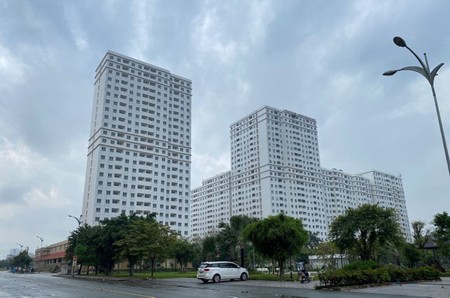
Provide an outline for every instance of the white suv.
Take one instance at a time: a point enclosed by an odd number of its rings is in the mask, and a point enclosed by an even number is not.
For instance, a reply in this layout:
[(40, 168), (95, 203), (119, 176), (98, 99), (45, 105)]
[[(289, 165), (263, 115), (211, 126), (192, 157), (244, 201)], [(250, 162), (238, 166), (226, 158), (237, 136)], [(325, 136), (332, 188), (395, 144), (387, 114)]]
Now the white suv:
[(216, 283), (221, 281), (223, 279), (230, 279), (228, 280), (240, 279), (244, 281), (248, 279), (249, 275), (247, 269), (244, 268), (232, 262), (224, 261), (219, 261), (217, 262), (203, 262), (198, 269), (197, 275), (197, 279), (199, 279), (206, 283), (210, 280)]

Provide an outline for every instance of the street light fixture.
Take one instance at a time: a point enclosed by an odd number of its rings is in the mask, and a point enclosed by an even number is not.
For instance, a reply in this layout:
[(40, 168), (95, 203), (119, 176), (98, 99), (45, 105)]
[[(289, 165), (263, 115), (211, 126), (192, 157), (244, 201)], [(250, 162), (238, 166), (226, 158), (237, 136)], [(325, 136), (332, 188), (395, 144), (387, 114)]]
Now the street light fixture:
[(21, 247), (20, 250), (19, 254), (20, 253), (22, 252), (23, 245), (19, 243), (15, 243)]
[[(71, 273), (72, 277), (74, 277), (74, 270), (77, 265), (77, 256), (75, 255), (78, 243), (78, 239), (79, 233), (77, 233), (76, 241), (75, 246), (75, 250), (73, 256), (72, 262), (72, 266)], [(80, 217), (78, 218), (72, 215), (68, 215), (68, 217), (74, 218), (77, 221), (78, 225), (78, 229), (81, 225), (81, 221), (82, 215), (78, 216)]]
[(445, 64), (443, 63), (438, 64), (431, 72), (430, 70), (428, 62), (426, 53), (424, 53), (425, 63), (421, 60), (419, 56), (410, 48), (406, 44), (405, 40), (400, 37), (396, 36), (393, 40), (396, 45), (400, 47), (404, 47), (411, 52), (414, 56), (420, 63), (421, 67), (417, 66), (409, 66), (394, 70), (390, 70), (383, 73), (384, 76), (391, 76), (399, 71), (408, 70), (416, 72), (420, 74), (426, 78), (429, 83), (431, 87), (433, 97), (441, 134), (448, 170), (450, 176), (450, 160), (443, 128), (440, 113), (437, 99), (436, 94), (434, 87), (434, 80), (437, 75), (438, 70)]
[(41, 243), (40, 249), (41, 248), (42, 248), (43, 241), (44, 241), (43, 237), (37, 236), (36, 237), (40, 239)]
[(78, 218), (72, 215), (68, 215), (68, 217), (74, 218), (77, 222), (79, 227), (81, 225), (82, 221), (81, 222), (82, 215), (78, 216), (80, 217)]

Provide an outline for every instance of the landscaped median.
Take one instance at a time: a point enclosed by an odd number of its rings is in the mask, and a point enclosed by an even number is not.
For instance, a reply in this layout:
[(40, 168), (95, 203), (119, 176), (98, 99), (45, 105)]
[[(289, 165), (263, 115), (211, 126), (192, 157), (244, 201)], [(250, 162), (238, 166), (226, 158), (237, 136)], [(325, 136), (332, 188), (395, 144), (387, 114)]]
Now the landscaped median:
[(320, 281), (320, 286), (317, 288), (330, 288), (367, 285), (378, 285), (395, 282), (408, 282), (426, 280), (440, 280), (440, 273), (435, 269), (431, 267), (409, 268), (404, 268), (392, 265), (388, 265), (373, 269), (345, 269), (329, 270), (319, 273), (318, 277)]

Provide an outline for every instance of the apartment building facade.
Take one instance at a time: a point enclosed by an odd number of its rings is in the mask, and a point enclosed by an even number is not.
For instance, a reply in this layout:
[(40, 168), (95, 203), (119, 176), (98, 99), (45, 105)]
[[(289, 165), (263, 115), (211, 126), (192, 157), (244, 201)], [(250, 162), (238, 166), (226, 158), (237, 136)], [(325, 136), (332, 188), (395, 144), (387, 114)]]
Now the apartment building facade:
[[(217, 219), (228, 223), (232, 215), (247, 215), (252, 217), (261, 218), (282, 213), (301, 219), (306, 229), (325, 239), (328, 234), (328, 227), (334, 218), (349, 208), (353, 208), (365, 203), (378, 203), (382, 206), (395, 208), (398, 212), (399, 220), (406, 238), (410, 239), (409, 225), (401, 178), (380, 172), (374, 171), (359, 175), (348, 174), (336, 169), (329, 170), (320, 167), (320, 160), (316, 121), (312, 118), (289, 111), (265, 106), (231, 125), (230, 129), (231, 151), (231, 171), (222, 180), (222, 185), (229, 185), (229, 198), (226, 197), (227, 192), (222, 189), (221, 206), (226, 206), (227, 199), (230, 203), (228, 212), (222, 212)], [(205, 215), (213, 213), (216, 206), (204, 203), (211, 198), (210, 194), (217, 192), (214, 183), (209, 183), (210, 179), (206, 179), (201, 186), (192, 191), (191, 217), (192, 223), (190, 235), (196, 237), (202, 237), (216, 230), (217, 226), (215, 222), (209, 223)], [(382, 183), (377, 177), (384, 177)]]
[(208, 234), (218, 230), (218, 225), (222, 222), (229, 222), (231, 217), (231, 181), (230, 176), (232, 172), (228, 171), (202, 181), (202, 186), (195, 188), (191, 191), (191, 204), (190, 209), (195, 216), (191, 219), (190, 225), (193, 237), (203, 237)]
[(192, 84), (191, 80), (172, 73), (168, 70), (109, 50), (96, 69), (90, 134), (87, 158), (85, 185), (82, 210), (82, 221), (91, 225), (98, 224), (101, 220), (118, 216), (122, 214), (135, 214), (144, 216), (155, 212), (156, 219), (181, 235), (187, 236), (189, 231), (189, 205), (191, 162), (191, 114)]

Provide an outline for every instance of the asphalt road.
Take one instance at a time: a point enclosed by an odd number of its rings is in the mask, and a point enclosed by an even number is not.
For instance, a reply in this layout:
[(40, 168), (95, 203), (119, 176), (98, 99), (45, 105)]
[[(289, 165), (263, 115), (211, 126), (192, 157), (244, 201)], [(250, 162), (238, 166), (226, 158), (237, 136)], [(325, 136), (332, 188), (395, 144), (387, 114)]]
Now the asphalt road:
[(63, 277), (45, 273), (35, 274), (14, 274), (7, 272), (0, 272), (0, 298), (51, 297), (65, 298), (72, 297), (101, 298), (105, 297), (110, 298), (136, 297), (153, 298), (182, 298), (186, 297), (243, 298), (255, 297), (262, 298), (268, 297), (287, 298), (320, 297), (382, 297), (386, 298), (395, 297), (406, 297), (397, 293), (393, 295), (387, 294), (352, 292), (338, 292), (313, 290), (296, 283), (288, 283), (256, 281), (239, 281), (204, 284), (196, 279), (189, 278), (162, 280), (136, 280), (130, 281), (126, 279), (107, 279), (71, 277)]

